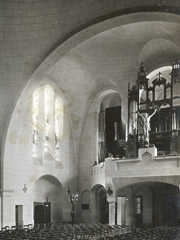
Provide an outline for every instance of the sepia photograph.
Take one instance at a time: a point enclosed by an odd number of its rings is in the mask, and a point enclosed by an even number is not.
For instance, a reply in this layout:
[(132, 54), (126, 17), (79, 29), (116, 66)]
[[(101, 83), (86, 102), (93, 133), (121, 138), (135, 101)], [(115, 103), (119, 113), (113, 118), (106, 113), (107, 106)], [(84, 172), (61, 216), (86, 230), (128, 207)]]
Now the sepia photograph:
[(180, 240), (180, 0), (0, 0), (0, 147), (0, 240), (79, 240)]

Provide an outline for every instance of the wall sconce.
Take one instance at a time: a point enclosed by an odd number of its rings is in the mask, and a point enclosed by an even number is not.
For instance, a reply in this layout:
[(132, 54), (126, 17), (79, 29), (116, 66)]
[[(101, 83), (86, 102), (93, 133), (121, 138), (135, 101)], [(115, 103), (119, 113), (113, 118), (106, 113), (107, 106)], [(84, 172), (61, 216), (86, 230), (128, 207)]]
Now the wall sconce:
[(25, 183), (23, 188), (24, 189), (22, 189), (25, 194), (27, 190), (28, 190), (26, 186), (26, 185)]
[(47, 207), (49, 207), (48, 196), (45, 203), (46, 208)]
[(106, 191), (109, 196), (110, 194), (110, 197), (113, 193), (113, 192), (110, 188), (109, 186), (107, 190), (108, 191)]

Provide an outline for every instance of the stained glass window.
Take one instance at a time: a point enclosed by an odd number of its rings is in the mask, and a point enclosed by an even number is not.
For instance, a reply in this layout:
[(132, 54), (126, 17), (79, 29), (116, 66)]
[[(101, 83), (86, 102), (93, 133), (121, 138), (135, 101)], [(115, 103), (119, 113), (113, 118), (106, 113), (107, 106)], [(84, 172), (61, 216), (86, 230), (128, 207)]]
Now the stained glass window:
[(49, 152), (50, 150), (50, 119), (51, 113), (53, 110), (52, 98), (53, 92), (53, 88), (52, 90), (51, 86), (47, 85), (46, 87), (45, 85), (44, 94), (44, 127), (45, 125), (44, 130), (44, 135), (45, 139), (44, 144), (44, 150), (45, 152)]
[(59, 97), (57, 97), (55, 101), (55, 160), (58, 161), (59, 161), (60, 157), (60, 142), (63, 135), (63, 113), (64, 111), (63, 106), (63, 102), (61, 98)]
[(33, 136), (33, 147), (32, 151), (33, 157), (38, 157), (38, 124), (39, 108), (39, 103), (40, 93), (38, 88), (34, 93), (33, 95), (32, 106), (32, 122), (33, 128), (32, 126)]
[(54, 159), (59, 162), (60, 158), (60, 145), (62, 140), (63, 132), (63, 126), (64, 110), (63, 99), (58, 96), (50, 85), (46, 85), (43, 89), (37, 88), (33, 95), (32, 104), (32, 138), (33, 146), (32, 153), (33, 157), (38, 157), (38, 150), (46, 155), (43, 156), (47, 159)]

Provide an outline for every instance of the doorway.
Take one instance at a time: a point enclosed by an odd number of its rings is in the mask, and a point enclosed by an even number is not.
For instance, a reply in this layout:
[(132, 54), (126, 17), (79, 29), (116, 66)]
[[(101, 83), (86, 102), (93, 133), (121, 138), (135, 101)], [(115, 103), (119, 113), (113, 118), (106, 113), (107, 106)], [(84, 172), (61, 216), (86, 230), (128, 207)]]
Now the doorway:
[(107, 196), (105, 191), (106, 190), (102, 188), (99, 193), (98, 199), (99, 201), (98, 205), (99, 203), (98, 209), (99, 207), (99, 222), (104, 223), (102, 224), (107, 224), (109, 221), (109, 205), (107, 201)]
[(15, 221), (17, 228), (23, 228), (23, 205), (15, 205)]
[[(36, 182), (33, 191), (34, 212), (34, 219), (38, 222), (47, 222), (51, 221), (53, 223), (59, 222), (63, 220), (63, 216), (62, 212), (63, 206), (63, 195), (62, 186), (58, 179), (53, 176), (49, 175), (44, 175), (39, 178)], [(37, 209), (34, 207), (37, 205), (42, 205), (41, 207), (37, 207)], [(48, 207), (44, 207), (46, 206), (44, 204), (48, 205)], [(49, 200), (48, 202), (48, 198), (49, 196)]]
[(49, 202), (41, 203), (37, 202), (39, 203), (34, 203), (34, 223), (37, 224), (46, 223), (50, 223), (51, 221), (51, 203)]

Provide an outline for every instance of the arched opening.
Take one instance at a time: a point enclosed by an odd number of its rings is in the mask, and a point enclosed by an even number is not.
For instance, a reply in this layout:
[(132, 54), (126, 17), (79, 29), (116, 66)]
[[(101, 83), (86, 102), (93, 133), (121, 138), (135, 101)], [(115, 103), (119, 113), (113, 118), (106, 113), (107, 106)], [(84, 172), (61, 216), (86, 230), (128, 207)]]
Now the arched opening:
[(117, 224), (124, 225), (129, 225), (133, 224), (137, 227), (146, 227), (167, 226), (171, 227), (175, 226), (179, 226), (180, 218), (180, 208), (179, 204), (180, 198), (180, 193), (178, 187), (170, 184), (159, 182), (147, 182), (141, 183), (131, 185), (118, 190), (117, 193), (117, 214), (116, 212), (117, 220)]
[(62, 203), (63, 199), (62, 191), (62, 187), (59, 181), (54, 177), (50, 175), (44, 175), (37, 180), (35, 184), (33, 193), (34, 209), (34, 222), (35, 224), (48, 223), (52, 222), (53, 223), (62, 221)]
[(91, 191), (91, 197), (92, 195), (91, 201), (91, 205), (93, 210), (92, 215), (92, 220), (93, 218), (95, 222), (99, 222), (104, 224), (109, 222), (109, 205), (107, 201), (107, 196), (105, 188), (101, 185), (97, 184), (99, 185), (94, 186)]
[(37, 87), (33, 94), (32, 103), (32, 121), (33, 143), (32, 147), (33, 149), (33, 153), (34, 163), (42, 163), (42, 158), (40, 158), (40, 153), (42, 152), (45, 160), (56, 160), (61, 166), (60, 160), (62, 157), (62, 150), (61, 148), (63, 140), (64, 120), (64, 103), (62, 97), (59, 96), (59, 92), (55, 91), (55, 85), (53, 88), (50, 84), (45, 84), (45, 87), (42, 83), (41, 86)]
[(110, 155), (112, 155), (116, 157), (121, 157), (125, 156), (125, 150), (124, 152), (125, 142), (125, 125), (122, 120), (121, 113), (121, 101), (120, 97), (118, 93), (110, 93), (104, 97), (101, 102), (100, 107), (98, 122), (98, 162), (103, 162), (105, 158), (109, 156)]
[(97, 192), (97, 196), (96, 197), (98, 209), (99, 215), (99, 221), (100, 223), (104, 223), (104, 224), (109, 222), (109, 205), (107, 201), (107, 199), (106, 190), (104, 188), (100, 188)]

